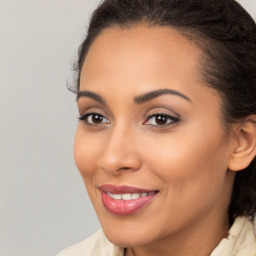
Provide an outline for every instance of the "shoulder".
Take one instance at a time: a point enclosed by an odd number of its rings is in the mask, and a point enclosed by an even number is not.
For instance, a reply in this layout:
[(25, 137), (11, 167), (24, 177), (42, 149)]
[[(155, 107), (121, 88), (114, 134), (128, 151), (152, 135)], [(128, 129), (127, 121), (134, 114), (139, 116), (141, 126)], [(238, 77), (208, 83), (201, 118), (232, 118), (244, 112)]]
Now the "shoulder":
[(254, 227), (251, 221), (246, 217), (238, 217), (229, 231), (229, 234), (227, 238), (223, 239), (211, 255), (212, 256), (230, 255), (239, 256), (256, 256), (256, 243), (255, 232)]
[(84, 240), (74, 245), (67, 248), (60, 252), (57, 256), (96, 256), (94, 255), (101, 256), (122, 256), (123, 254), (123, 249), (115, 246), (107, 239), (102, 230), (102, 228), (95, 233), (91, 236)]

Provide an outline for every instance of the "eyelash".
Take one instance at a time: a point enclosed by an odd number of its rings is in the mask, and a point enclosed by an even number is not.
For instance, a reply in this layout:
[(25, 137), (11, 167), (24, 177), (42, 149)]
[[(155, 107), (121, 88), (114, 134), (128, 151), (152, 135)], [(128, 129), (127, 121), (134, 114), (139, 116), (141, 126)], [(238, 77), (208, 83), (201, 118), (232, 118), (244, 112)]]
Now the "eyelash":
[[(143, 125), (148, 125), (155, 128), (159, 129), (163, 129), (174, 125), (180, 121), (180, 119), (179, 117), (175, 117), (171, 115), (164, 113), (156, 113), (147, 116), (146, 121), (143, 122)], [(94, 112), (96, 113), (91, 113), (85, 114), (79, 117), (79, 121), (83, 121), (89, 126), (97, 126), (105, 124), (110, 124), (110, 121), (105, 117), (101, 114)], [(168, 123), (164, 124), (150, 124), (149, 121), (149, 120), (153, 118), (158, 118), (156, 117), (164, 118), (168, 120)], [(103, 123), (102, 122), (98, 123), (93, 123), (88, 121), (88, 118), (92, 118), (97, 116), (103, 119), (105, 119), (108, 121)], [(155, 122), (156, 123), (156, 119)]]
[(108, 123), (109, 125), (110, 121), (108, 119), (101, 114), (94, 112), (96, 113), (91, 113), (85, 114), (79, 117), (78, 119), (79, 121), (83, 121), (87, 124), (85, 125), (92, 126), (96, 126), (104, 124), (105, 123), (90, 123), (88, 120), (89, 117), (93, 118), (93, 116), (95, 117), (97, 116), (104, 119), (108, 120), (107, 124)]
[[(146, 121), (142, 124), (147, 124), (147, 122), (149, 126), (150, 124), (150, 126), (158, 129), (162, 129), (172, 126), (176, 124), (180, 121), (180, 119), (179, 117), (175, 117), (171, 115), (164, 113), (153, 113), (155, 114), (148, 115)], [(155, 118), (155, 123), (156, 123), (156, 119), (157, 117), (164, 118), (166, 118), (168, 121), (169, 122), (165, 124), (152, 124), (148, 123), (151, 118)]]

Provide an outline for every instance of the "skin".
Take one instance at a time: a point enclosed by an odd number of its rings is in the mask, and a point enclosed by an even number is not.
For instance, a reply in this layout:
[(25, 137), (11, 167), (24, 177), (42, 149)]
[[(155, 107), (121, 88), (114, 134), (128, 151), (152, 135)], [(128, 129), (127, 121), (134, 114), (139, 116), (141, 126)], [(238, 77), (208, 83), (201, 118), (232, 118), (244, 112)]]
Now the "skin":
[[(80, 115), (88, 114), (96, 112), (104, 117), (101, 123), (92, 123), (91, 118), (81, 121), (78, 126), (74, 148), (75, 160), (104, 231), (109, 240), (116, 245), (128, 248), (125, 255), (148, 256), (158, 255), (179, 256), (208, 256), (229, 230), (228, 210), (235, 173), (227, 170), (235, 144), (234, 139), (225, 131), (221, 117), (221, 100), (218, 93), (205, 85), (200, 76), (200, 60), (202, 53), (197, 47), (177, 32), (171, 28), (139, 26), (123, 29), (116, 27), (104, 30), (93, 43), (86, 58), (81, 72), (80, 91), (89, 91), (100, 95), (106, 104), (87, 96), (79, 97), (78, 106)], [(160, 191), (149, 205), (134, 214), (127, 216), (118, 216), (107, 211), (103, 205), (98, 187), (104, 184), (125, 185)], [(160, 89), (174, 90), (186, 96), (189, 100), (178, 95), (166, 94), (141, 103), (133, 101), (137, 96)], [(169, 125), (157, 125), (155, 117), (147, 118), (158, 113), (172, 116), (177, 119), (168, 119)]]

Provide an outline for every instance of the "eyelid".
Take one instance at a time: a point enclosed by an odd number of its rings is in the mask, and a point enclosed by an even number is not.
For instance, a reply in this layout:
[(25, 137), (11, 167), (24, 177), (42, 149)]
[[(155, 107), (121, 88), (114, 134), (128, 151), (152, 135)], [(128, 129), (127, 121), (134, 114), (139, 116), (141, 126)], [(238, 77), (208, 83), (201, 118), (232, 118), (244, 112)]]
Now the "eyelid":
[(149, 114), (145, 117), (148, 118), (159, 115), (169, 117), (175, 119), (180, 119), (180, 117), (179, 116), (175, 116), (171, 114), (168, 114), (164, 112), (157, 112), (155, 113)]
[(180, 117), (175, 117), (174, 115), (158, 112), (156, 113), (147, 115), (146, 119), (153, 118), (151, 117), (158, 116), (164, 116), (171, 119), (176, 120), (180, 120)]
[(154, 115), (158, 115), (158, 114), (170, 116), (172, 117), (181, 119), (181, 115), (174, 110), (173, 108), (162, 106), (155, 106), (147, 110), (147, 113), (146, 111), (145, 116), (146, 118), (151, 116)]
[(107, 119), (109, 118), (107, 118), (103, 115), (101, 113), (95, 112), (88, 112), (90, 113), (85, 113), (79, 116), (78, 118), (79, 120), (83, 120), (87, 117), (91, 115), (99, 115)]
[(82, 100), (80, 101), (82, 102), (78, 102), (78, 107), (79, 113), (81, 116), (87, 113), (96, 113), (100, 114), (104, 116), (107, 116), (112, 118), (112, 114), (109, 109), (105, 106), (104, 106), (97, 102), (93, 101), (88, 101), (88, 99), (86, 98)]
[[(166, 129), (170, 128), (175, 125), (181, 121), (180, 115), (175, 116), (172, 114), (168, 114), (162, 111), (156, 111), (156, 112), (149, 114), (146, 116), (146, 120), (143, 123), (143, 125), (147, 125), (155, 129)], [(163, 116), (169, 119), (169, 122), (165, 124), (150, 124), (149, 121), (152, 118), (157, 116)]]
[[(86, 126), (91, 127), (100, 127), (111, 123), (110, 119), (108, 118), (104, 115), (98, 112), (94, 111), (95, 112), (91, 112), (85, 113), (78, 118), (78, 120), (84, 122)], [(93, 115), (97, 115), (103, 117), (103, 119), (107, 120), (107, 122), (94, 123), (88, 122), (88, 118)]]

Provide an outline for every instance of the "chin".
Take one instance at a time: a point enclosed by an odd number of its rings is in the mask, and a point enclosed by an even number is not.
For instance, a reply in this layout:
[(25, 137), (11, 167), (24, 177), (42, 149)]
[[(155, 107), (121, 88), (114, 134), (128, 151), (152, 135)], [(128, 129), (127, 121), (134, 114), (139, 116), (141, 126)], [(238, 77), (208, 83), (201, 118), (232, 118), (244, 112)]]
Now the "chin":
[(127, 248), (131, 247), (135, 247), (147, 244), (149, 243), (145, 241), (146, 240), (135, 235), (131, 236), (132, 235), (129, 235), (122, 237), (119, 235), (110, 235), (106, 234), (106, 236), (110, 242), (119, 247)]
[(149, 232), (145, 230), (138, 231), (136, 228), (132, 228), (128, 230), (126, 229), (109, 227), (110, 228), (103, 227), (103, 230), (106, 236), (110, 242), (117, 246), (122, 247), (134, 247), (143, 245), (151, 243), (154, 239), (155, 238), (151, 237)]

